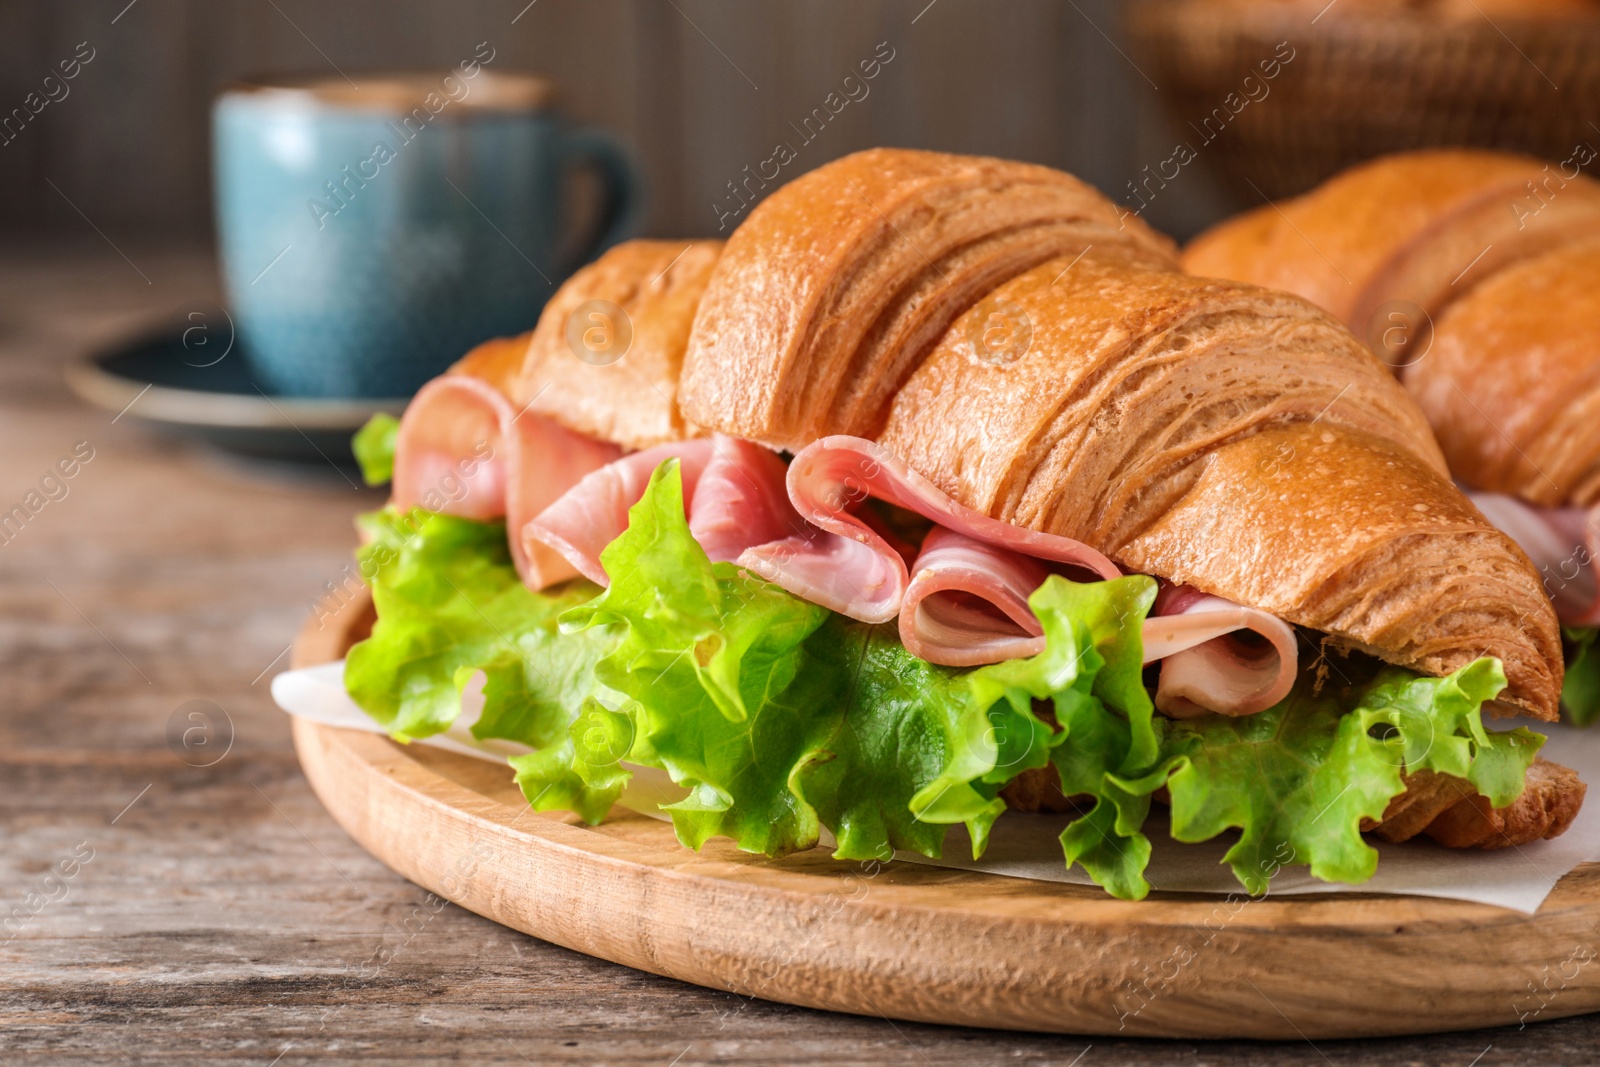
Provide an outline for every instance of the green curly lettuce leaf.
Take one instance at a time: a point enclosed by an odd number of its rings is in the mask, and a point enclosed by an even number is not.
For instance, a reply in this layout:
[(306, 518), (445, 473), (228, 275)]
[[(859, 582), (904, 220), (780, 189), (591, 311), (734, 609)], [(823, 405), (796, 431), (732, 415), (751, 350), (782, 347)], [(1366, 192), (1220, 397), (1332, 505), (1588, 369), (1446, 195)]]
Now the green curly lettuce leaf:
[(1233, 828), (1241, 834), (1224, 859), (1248, 891), (1265, 893), (1272, 872), (1288, 864), (1309, 865), (1315, 878), (1357, 884), (1372, 877), (1379, 855), (1359, 834), (1363, 819), (1379, 820), (1389, 802), (1403, 791), (1402, 772), (1427, 769), (1466, 779), (1496, 807), (1511, 803), (1521, 792), (1527, 768), (1545, 739), (1525, 729), (1491, 733), (1483, 727), (1480, 708), (1506, 685), (1499, 661), (1484, 657), (1444, 678), (1426, 678), (1398, 668), (1384, 668), (1373, 681), (1342, 693), (1314, 696), (1304, 683), (1279, 705), (1259, 714), (1235, 719), (1214, 715), (1170, 724), (1162, 769), (1171, 797), (1171, 832), (1175, 840), (1198, 843)]
[[(893, 625), (867, 625), (825, 611), (731, 564), (711, 564), (687, 527), (676, 464), (661, 467), (630, 514), (630, 527), (601, 556), (613, 584), (594, 601), (563, 616), (568, 631), (605, 623), (627, 633), (597, 667), (598, 676), (627, 701), (607, 711), (626, 718), (632, 732), (627, 761), (665, 769), (691, 796), (667, 808), (681, 840), (696, 848), (712, 836), (728, 836), (741, 848), (777, 855), (815, 844), (824, 826), (834, 835), (838, 858), (888, 858), (899, 848), (938, 857), (949, 824), (964, 823), (979, 855), (995, 819), (1005, 808), (998, 791), (1022, 770), (1044, 766), (1062, 735), (1033, 713), (1033, 700), (1052, 698), (1073, 722), (1091, 715), (1076, 706), (1091, 703), (1109, 720), (1100, 698), (1129, 703), (1135, 727), (1122, 720), (1123, 742), (1105, 745), (1110, 761), (1091, 776), (1113, 804), (1143, 813), (1149, 799), (1125, 797), (1105, 776), (1157, 753), (1148, 698), (1139, 682), (1139, 624), (1154, 594), (1154, 582), (1141, 577), (1083, 587), (1058, 579), (1035, 595), (1052, 640), (1041, 656), (968, 671), (935, 666), (906, 652)], [(551, 752), (518, 759), (519, 780), (534, 806), (600, 814), (619, 788), (617, 775), (591, 773), (584, 745), (575, 736)], [(1133, 667), (1105, 671), (1105, 653)]]
[(445, 730), (458, 713), (461, 688), (476, 670), (486, 672), (486, 707), (475, 733), (525, 742), (537, 751), (511, 760), (522, 790), (537, 810), (572, 810), (591, 823), (602, 819), (630, 780), (630, 763), (664, 769), (689, 795), (666, 808), (681, 841), (694, 848), (719, 835), (747, 850), (778, 855), (809, 847), (831, 832), (840, 859), (890, 858), (898, 849), (938, 857), (949, 827), (964, 824), (979, 856), (1004, 805), (999, 792), (1021, 772), (1050, 766), (1083, 812), (1061, 833), (1062, 856), (1119, 898), (1143, 898), (1151, 846), (1143, 831), (1155, 793), (1170, 791), (1172, 836), (1184, 842), (1238, 831), (1225, 860), (1248, 890), (1261, 893), (1281, 866), (1306, 863), (1318, 878), (1357, 883), (1371, 876), (1378, 856), (1359, 833), (1403, 788), (1403, 771), (1427, 769), (1464, 778), (1498, 807), (1516, 799), (1542, 738), (1527, 731), (1486, 732), (1479, 709), (1505, 685), (1498, 662), (1484, 658), (1440, 680), (1389, 667), (1363, 681), (1317, 695), (1305, 678), (1280, 705), (1252, 717), (1155, 718), (1143, 677), (1141, 627), (1155, 595), (1154, 581), (1138, 576), (1084, 585), (1052, 576), (1029, 599), (1047, 640), (1039, 655), (969, 670), (934, 666), (906, 652), (893, 625), (867, 625), (827, 612), (729, 563), (711, 563), (688, 529), (677, 463), (658, 468), (624, 532), (601, 556), (612, 582), (605, 591), (580, 580), (541, 594), (523, 588), (509, 559), (503, 527), (417, 511), (368, 515), (361, 570), (373, 586), (380, 622), (348, 658), (346, 677), (352, 696), (397, 738), (408, 740)]
[[(630, 515), (630, 526), (601, 557), (614, 582), (601, 596), (563, 617), (568, 630), (606, 623), (627, 634), (596, 667), (601, 679), (625, 698), (609, 712), (624, 717), (632, 730), (627, 761), (662, 768), (691, 795), (666, 809), (682, 842), (696, 848), (713, 836), (728, 836), (741, 848), (776, 855), (815, 845), (824, 826), (834, 835), (840, 858), (888, 858), (901, 847), (937, 857), (950, 822), (966, 822), (979, 845), (1004, 804), (995, 798), (1001, 786), (1023, 766), (1043, 766), (1050, 728), (1032, 715), (1026, 701), (989, 712), (972, 701), (967, 673), (932, 665), (905, 652), (893, 625), (868, 625), (829, 613), (735, 566), (710, 562), (687, 528), (676, 463), (660, 468)], [(535, 806), (601, 814), (618, 787), (615, 778), (583, 766), (594, 759), (576, 736), (556, 751), (518, 760), (522, 788)]]
[[(997, 799), (981, 812), (973, 811), (976, 800), (991, 797), (1021, 771), (1049, 763), (1056, 768), (1065, 794), (1093, 800), (1091, 811), (1067, 826), (1061, 838), (1066, 864), (1080, 863), (1098, 883), (1119, 895), (1141, 895), (1149, 890), (1142, 877), (1151, 847), (1141, 831), (1155, 786), (1139, 792), (1126, 788), (1115, 776), (1145, 769), (1159, 755), (1160, 733), (1142, 677), (1142, 623), (1155, 598), (1155, 581), (1142, 575), (1082, 585), (1055, 575), (1031, 595), (1029, 604), (1043, 628), (1048, 645), (1036, 656), (981, 667), (964, 675), (965, 698), (952, 704), (970, 723), (988, 721), (1005, 744), (987, 746), (975, 735), (953, 748), (946, 775), (912, 799), (912, 810), (925, 821), (953, 821), (952, 814), (965, 816), (976, 856), (982, 852), (989, 826), (1005, 806)], [(1032, 711), (1035, 701), (1050, 701), (1057, 730), (1025, 729), (1016, 719), (1039, 721)], [(951, 810), (950, 796), (963, 797), (963, 788), (970, 799)], [(1001, 728), (1000, 713), (1008, 711), (1010, 722)]]
[(351, 698), (398, 740), (408, 741), (445, 731), (459, 714), (461, 691), (477, 670), (485, 673), (485, 706), (472, 732), (480, 739), (501, 738), (537, 747), (559, 742), (588, 697), (609, 695), (595, 679), (595, 665), (615, 642), (615, 634), (601, 627), (580, 635), (561, 635), (556, 621), (562, 612), (591, 600), (598, 589), (579, 579), (537, 594), (521, 584), (510, 558), (503, 523), (484, 523), (415, 509), (405, 514), (390, 508), (361, 518), (369, 542), (360, 551), (360, 572), (370, 585), (378, 616), (370, 637), (353, 647), (346, 658), (345, 683)]
[(1561, 699), (1561, 705), (1570, 723), (1585, 727), (1592, 725), (1600, 716), (1600, 649), (1595, 648), (1596, 637), (1600, 635), (1600, 628), (1563, 626), (1563, 636), (1571, 648), (1568, 654)]
[(392, 480), (396, 439), (400, 424), (399, 419), (388, 413), (380, 412), (372, 416), (352, 438), (352, 450), (367, 486), (379, 486)]
[[(643, 497), (631, 510), (628, 530), (604, 550), (600, 559), (612, 581), (606, 591), (563, 615), (563, 628), (574, 637), (596, 627), (616, 626), (624, 635), (595, 668), (598, 678), (625, 698), (609, 712), (627, 717), (629, 761), (664, 768), (690, 795), (667, 808), (680, 840), (696, 849), (712, 836), (728, 836), (749, 850), (778, 854), (815, 845), (819, 826), (815, 810), (788, 787), (789, 773), (826, 731), (826, 719), (784, 698), (800, 664), (800, 644), (826, 620), (828, 611), (800, 600), (728, 563), (712, 564), (687, 528), (678, 462), (670, 459), (655, 472)], [(566, 807), (567, 786), (544, 791), (552, 780), (594, 787), (590, 752), (575, 742), (547, 760), (523, 760), (518, 767), (522, 790), (539, 810)], [(605, 796), (627, 779), (602, 772)], [(582, 794), (590, 814), (602, 812), (601, 797)]]
[(1050, 765), (1082, 811), (1061, 833), (1062, 854), (1115, 896), (1137, 900), (1146, 894), (1151, 843), (1143, 832), (1154, 793), (1170, 788), (1173, 836), (1196, 842), (1238, 829), (1226, 860), (1247, 889), (1263, 892), (1272, 873), (1290, 863), (1309, 864), (1317, 878), (1356, 882), (1370, 877), (1377, 857), (1358, 830), (1403, 790), (1402, 771), (1428, 769), (1465, 778), (1497, 806), (1514, 800), (1541, 739), (1525, 730), (1489, 734), (1478, 709), (1505, 685), (1498, 663), (1485, 658), (1441, 680), (1390, 668), (1362, 684), (1317, 696), (1304, 681), (1283, 703), (1256, 716), (1169, 722), (1155, 717), (1143, 675), (1141, 625), (1154, 600), (1155, 582), (1138, 576), (1085, 585), (1052, 576), (1029, 599), (1047, 640), (1039, 655), (965, 671), (931, 665), (907, 653), (892, 626), (869, 626), (824, 611), (736, 567), (708, 560), (688, 529), (676, 464), (658, 469), (624, 532), (601, 557), (614, 580), (607, 591), (562, 617), (573, 635), (601, 625), (624, 635), (594, 669), (619, 700), (593, 702), (556, 746), (516, 761), (522, 788), (536, 808), (566, 808), (599, 819), (628, 780), (620, 760), (662, 768), (691, 795), (667, 808), (681, 841), (697, 848), (714, 835), (731, 838), (740, 848), (777, 855), (809, 847), (829, 830), (839, 859), (889, 858), (900, 848), (938, 857), (949, 825), (965, 824), (978, 857), (1004, 804), (999, 791), (1022, 771)]
[(834, 615), (805, 646), (806, 661), (797, 684), (796, 704), (830, 710), (831, 729), (790, 778), (797, 793), (814, 806), (837, 842), (835, 856), (841, 859), (889, 859), (898, 848), (938, 858), (950, 823), (965, 823), (976, 855), (981, 855), (991, 826), (1006, 805), (996, 796), (1005, 783), (1026, 768), (1044, 765), (1050, 728), (1033, 715), (1027, 703), (984, 706), (973, 699), (968, 673), (933, 665), (906, 652), (893, 625), (867, 625)]
[(568, 729), (567, 735), (546, 748), (509, 759), (519, 784), (535, 810), (570, 810), (592, 825), (600, 822), (620, 797), (632, 773), (620, 763), (632, 753), (635, 727), (633, 717), (610, 709), (593, 696), (588, 698)]

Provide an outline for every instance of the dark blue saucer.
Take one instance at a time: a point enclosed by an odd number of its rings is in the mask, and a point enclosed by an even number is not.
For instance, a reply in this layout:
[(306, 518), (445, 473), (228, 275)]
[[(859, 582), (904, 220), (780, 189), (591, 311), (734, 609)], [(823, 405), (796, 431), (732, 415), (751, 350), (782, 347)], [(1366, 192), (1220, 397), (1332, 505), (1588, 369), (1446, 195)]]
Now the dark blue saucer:
[(349, 472), (357, 469), (350, 447), (351, 436), (376, 412), (401, 413), (406, 398), (358, 399), (288, 397), (273, 395), (258, 385), (246, 358), (236, 345), (223, 346), (224, 337), (209, 341), (193, 327), (132, 341), (68, 367), (67, 383), (79, 397), (108, 412), (173, 436), (199, 440), (238, 455), (281, 462), (330, 465)]

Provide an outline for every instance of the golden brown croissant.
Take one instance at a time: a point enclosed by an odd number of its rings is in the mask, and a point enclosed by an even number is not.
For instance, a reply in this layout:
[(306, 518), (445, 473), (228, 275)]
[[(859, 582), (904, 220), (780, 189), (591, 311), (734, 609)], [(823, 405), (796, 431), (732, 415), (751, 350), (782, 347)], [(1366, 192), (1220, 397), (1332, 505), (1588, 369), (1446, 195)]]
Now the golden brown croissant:
[(1569, 827), (1581, 808), (1587, 789), (1572, 769), (1538, 758), (1529, 769), (1524, 790), (1511, 805), (1498, 809), (1458, 780), (1450, 779), (1457, 800), (1427, 824), (1425, 832), (1433, 839), (1451, 848), (1479, 848), (1489, 850), (1515, 846), (1560, 835)]
[(1386, 157), (1353, 169), (1294, 201), (1264, 206), (1201, 235), (1185, 253), (1184, 266), (1192, 273), (1245, 281), (1298, 293), (1328, 309), (1384, 352), (1385, 331), (1407, 343), (1388, 347), (1403, 381), (1430, 419), (1454, 473), (1476, 489), (1517, 495), (1537, 504), (1591, 504), (1600, 498), (1600, 428), (1592, 414), (1600, 403), (1600, 362), (1594, 358), (1600, 323), (1600, 184), (1577, 171), (1595, 158), (1592, 148), (1558, 165), (1500, 153), (1458, 150), (1425, 151)]
[[(1015, 173), (989, 161), (880, 150), (821, 168), (773, 194), (732, 238), (702, 300), (684, 369), (680, 401), (696, 424), (779, 447), (797, 447), (825, 434), (871, 434), (961, 504), (1012, 524), (1080, 540), (1130, 568), (1165, 577), (1323, 631), (1336, 641), (1436, 675), (1490, 653), (1507, 668), (1509, 702), (1544, 718), (1555, 718), (1562, 652), (1554, 614), (1522, 552), (1481, 517), (1452, 485), (1423, 417), (1377, 360), (1339, 324), (1301, 299), (1248, 286), (1195, 279), (1167, 269), (1161, 244), (1136, 227), (1120, 233), (1107, 222), (1115, 209), (1091, 190), (1021, 170), (1031, 205), (1047, 186), (1075, 244), (1054, 260), (1012, 255), (1005, 284), (980, 292), (972, 273), (949, 267), (953, 231), (938, 222), (953, 187), (976, 203), (960, 220), (961, 248), (992, 248), (1019, 223), (1005, 196)], [(926, 345), (927, 330), (904, 326), (913, 306), (918, 320), (948, 324)], [(872, 279), (873, 295), (852, 293), (852, 279)], [(776, 250), (764, 262), (758, 241)], [(896, 302), (909, 285), (916, 299)]]
[(696, 317), (682, 384), (684, 413), (694, 422), (778, 446), (798, 447), (828, 432), (873, 437), (896, 390), (957, 316), (1000, 284), (1048, 259), (1093, 252), (1128, 264), (1173, 267), (1172, 245), (1135, 218), (1128, 219), (1096, 190), (1065, 173), (1025, 163), (906, 150), (878, 149), (855, 154), (801, 176), (764, 201), (732, 235)]
[(1438, 318), (1432, 347), (1424, 359), (1405, 371), (1405, 383), (1433, 426), (1453, 470), (1473, 487), (1516, 495), (1540, 505), (1574, 504), (1586, 508), (1600, 502), (1600, 230), (1598, 226), (1587, 243), (1563, 246), (1504, 268), (1445, 309)]
[(1347, 0), (1331, 7), (1323, 0), (1210, 0), (1216, 7), (1225, 9), (1260, 10), (1278, 8), (1301, 10), (1308, 21), (1326, 16), (1329, 21), (1396, 18), (1405, 16), (1434, 18), (1440, 20), (1468, 20), (1482, 24), (1486, 18), (1497, 22), (1502, 19), (1523, 20), (1568, 18), (1592, 14), (1595, 8), (1595, 0)]
[(654, 241), (637, 239), (615, 247), (568, 279), (547, 304), (534, 331), (519, 337), (489, 341), (472, 351), (451, 369), (489, 380), (518, 407), (550, 418), (569, 429), (634, 450), (695, 435), (696, 429), (685, 422), (675, 398), (692, 319), (723, 244), (715, 240)]
[(1529, 768), (1524, 790), (1512, 804), (1496, 810), (1466, 780), (1430, 771), (1419, 771), (1405, 775), (1406, 792), (1392, 800), (1379, 823), (1362, 830), (1372, 829), (1383, 841), (1402, 842), (1423, 833), (1448, 847), (1494, 850), (1558, 836), (1567, 830), (1581, 808), (1587, 790), (1574, 771), (1538, 757)]
[[(1451, 485), (1425, 419), (1379, 360), (1327, 314), (1292, 295), (1178, 274), (1161, 240), (1135, 224), (1119, 233), (1113, 207), (1082, 185), (1042, 169), (922, 153), (878, 151), (831, 164), (776, 193), (737, 232), (718, 266), (688, 275), (666, 313), (619, 295), (641, 292), (679, 242), (623, 246), (562, 288), (531, 339), (501, 350), (487, 346), (461, 365), (567, 427), (630, 445), (628, 408), (675, 396), (687, 415), (665, 408), (652, 424), (685, 435), (701, 426), (792, 449), (831, 433), (870, 434), (963, 505), (1018, 526), (1077, 538), (1133, 568), (1266, 610), (1394, 662), (1439, 675), (1487, 653), (1504, 662), (1512, 704), (1554, 719), (1562, 656), (1554, 615), (1524, 555)], [(651, 372), (615, 392), (595, 391), (565, 337), (572, 310), (599, 298), (627, 306)], [(1551, 771), (1512, 808), (1485, 816), (1518, 843), (1562, 831), (1581, 800), (1582, 787)], [(1401, 840), (1447, 819), (1460, 822), (1473, 799), (1417, 776), (1380, 828)], [(1035, 810), (1062, 800), (1053, 781), (1034, 774), (1006, 791), (1013, 807)], [(1445, 843), (1487, 847), (1506, 838), (1439, 829)], [(962, 200), (999, 203), (991, 217), (967, 207), (948, 227), (940, 216)], [(553, 377), (586, 399), (557, 403), (538, 391)], [(871, 279), (867, 292), (853, 292), (849, 279)], [(666, 381), (682, 359), (682, 381)]]

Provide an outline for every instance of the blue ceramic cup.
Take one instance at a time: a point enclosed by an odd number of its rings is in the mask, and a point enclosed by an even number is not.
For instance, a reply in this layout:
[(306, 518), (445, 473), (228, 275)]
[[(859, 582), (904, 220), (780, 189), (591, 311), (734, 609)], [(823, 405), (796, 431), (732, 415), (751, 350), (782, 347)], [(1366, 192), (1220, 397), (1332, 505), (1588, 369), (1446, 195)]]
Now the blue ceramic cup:
[[(553, 87), (542, 78), (491, 71), (492, 50), (480, 45), (480, 53), (446, 72), (276, 81), (239, 86), (224, 93), (214, 107), (214, 162), (221, 256), (240, 341), (263, 390), (286, 395), (336, 397), (406, 397), (481, 340), (529, 330), (558, 283), (581, 263), (630, 233), (638, 200), (635, 173), (619, 146), (597, 131), (571, 128), (552, 107)], [(586, 236), (565, 232), (567, 179), (578, 165), (596, 169), (603, 191), (598, 220)]]

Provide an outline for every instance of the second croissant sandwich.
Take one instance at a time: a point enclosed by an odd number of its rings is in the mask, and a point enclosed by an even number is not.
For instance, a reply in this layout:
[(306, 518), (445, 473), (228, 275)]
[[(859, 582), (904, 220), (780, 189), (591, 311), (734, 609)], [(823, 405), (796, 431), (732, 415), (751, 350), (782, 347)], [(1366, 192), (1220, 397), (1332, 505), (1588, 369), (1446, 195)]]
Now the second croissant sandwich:
[(1537, 759), (1538, 734), (1487, 729), (1481, 712), (1556, 716), (1562, 649), (1555, 617), (1526, 556), (1455, 489), (1422, 414), (1379, 360), (1332, 318), (1297, 296), (1183, 275), (1170, 244), (1071, 176), (1025, 163), (880, 149), (844, 158), (799, 178), (756, 207), (728, 241), (632, 242), (614, 249), (561, 287), (530, 336), (487, 343), (419, 393), (398, 425), (373, 424), (357, 444), (375, 477), (393, 476), (393, 506), (368, 518), (363, 562), (379, 615), (371, 638), (351, 650), (345, 678), (353, 697), (400, 739), (440, 732), (457, 716), (460, 688), (481, 671), (486, 705), (473, 733), (530, 745), (513, 763), (532, 806), (602, 819), (639, 765), (664, 770), (678, 791), (665, 808), (686, 845), (723, 837), (775, 856), (830, 840), (839, 858), (888, 859), (901, 849), (937, 856), (952, 825), (963, 825), (976, 856), (1006, 806), (1067, 812), (1062, 851), (1115, 895), (1143, 896), (1152, 800), (1170, 804), (1172, 836), (1187, 842), (1239, 830), (1226, 862), (1253, 892), (1286, 864), (1349, 883), (1369, 878), (1378, 859), (1364, 832), (1395, 842), (1422, 832), (1451, 846), (1494, 848), (1560, 834), (1576, 815), (1584, 790), (1571, 771)]

